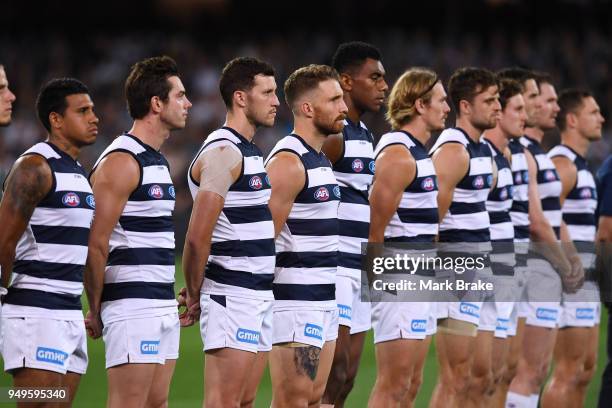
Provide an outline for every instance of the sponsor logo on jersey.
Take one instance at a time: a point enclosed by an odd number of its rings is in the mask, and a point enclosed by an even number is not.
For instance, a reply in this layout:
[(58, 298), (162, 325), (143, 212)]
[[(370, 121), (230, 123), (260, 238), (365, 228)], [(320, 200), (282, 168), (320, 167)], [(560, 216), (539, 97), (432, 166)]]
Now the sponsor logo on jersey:
[(334, 195), (338, 198), (341, 198), (341, 191), (339, 186), (335, 186), (333, 189), (333, 191)]
[(140, 346), (140, 350), (141, 354), (154, 355), (158, 354), (159, 352), (159, 347), (160, 341), (141, 341)]
[(260, 336), (260, 332), (255, 331), (242, 328), (237, 329), (236, 338), (237, 341), (251, 344), (258, 345), (259, 343)]
[(259, 176), (255, 175), (250, 178), (249, 183), (250, 188), (257, 190), (261, 189), (263, 186), (262, 180)]
[(491, 174), (487, 176), (487, 187), (490, 187), (493, 183), (493, 177)]
[(592, 198), (592, 193), (590, 188), (582, 188), (580, 192), (580, 197), (583, 198), (587, 199)]
[(557, 310), (553, 309), (541, 308), (537, 308), (536, 311), (536, 318), (542, 320), (556, 321), (557, 317)]
[(308, 323), (305, 325), (304, 334), (305, 336), (315, 338), (319, 340), (322, 340), (323, 331), (322, 327), (319, 326), (314, 324)]
[(71, 207), (75, 207), (79, 206), (80, 202), (80, 198), (79, 197), (76, 193), (72, 192), (67, 192), (62, 198), (62, 203), (66, 206)]
[(352, 309), (349, 305), (338, 304), (339, 316), (346, 319), (351, 320), (352, 318)]
[(364, 164), (362, 160), (358, 159), (354, 159), (351, 166), (354, 172), (360, 173), (361, 172), (364, 170)]
[(65, 361), (68, 357), (68, 354), (63, 351), (55, 349), (43, 347), (38, 347), (36, 351), (36, 360), (38, 361), (50, 363), (58, 365), (64, 365)]
[(427, 324), (427, 320), (419, 319), (412, 319), (411, 324), (411, 330), (414, 332), (418, 332), (422, 333), (426, 332)]
[(162, 187), (158, 185), (151, 185), (148, 191), (149, 196), (156, 199), (161, 199), (164, 195), (164, 193)]
[(372, 174), (376, 173), (375, 172), (375, 162), (373, 159), (369, 164), (369, 168)]
[(330, 197), (328, 189), (326, 187), (322, 186), (316, 190), (314, 194), (314, 198), (319, 201), (327, 201)]
[(594, 320), (595, 318), (595, 312), (594, 308), (577, 308), (576, 311), (576, 319), (585, 320)]
[(169, 193), (172, 198), (176, 198), (175, 186), (174, 188), (174, 186), (170, 186), (169, 189)]
[(472, 184), (475, 189), (480, 189), (484, 188), (485, 184), (485, 182), (483, 177), (479, 175), (474, 178)]
[(95, 200), (94, 196), (90, 194), (86, 197), (86, 201), (87, 205), (91, 207), (93, 209), (95, 209)]
[(421, 183), (422, 190), (431, 191), (435, 188), (435, 182), (433, 178), (431, 177), (426, 177)]
[(269, 186), (271, 186), (270, 179), (268, 175), (266, 173), (265, 180), (266, 184)]
[(474, 304), (465, 302), (461, 302), (459, 308), (460, 313), (468, 315), (479, 318), (479, 306)]

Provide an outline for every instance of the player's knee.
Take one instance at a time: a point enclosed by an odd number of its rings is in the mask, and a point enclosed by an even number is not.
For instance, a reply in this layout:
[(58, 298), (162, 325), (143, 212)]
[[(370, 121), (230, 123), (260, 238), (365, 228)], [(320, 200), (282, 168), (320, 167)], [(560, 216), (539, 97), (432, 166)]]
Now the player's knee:
[(474, 371), (472, 376), (470, 380), (470, 388), (472, 392), (478, 395), (490, 395), (491, 391), (493, 388), (494, 380), (493, 373), (489, 370), (480, 370), (478, 371)]
[(450, 379), (451, 385), (455, 392), (459, 394), (463, 394), (467, 392), (469, 388), (471, 380), (471, 374), (470, 365), (467, 361), (462, 363), (458, 364), (451, 368), (452, 374)]
[(420, 375), (414, 375), (411, 380), (410, 383), (407, 393), (406, 397), (407, 397), (409, 401), (414, 401), (422, 384), (422, 375), (418, 374)]

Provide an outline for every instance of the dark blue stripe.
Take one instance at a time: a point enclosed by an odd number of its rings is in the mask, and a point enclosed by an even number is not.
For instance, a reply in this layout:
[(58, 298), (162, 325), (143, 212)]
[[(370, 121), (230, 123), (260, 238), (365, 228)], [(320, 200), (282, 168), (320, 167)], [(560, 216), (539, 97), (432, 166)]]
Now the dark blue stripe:
[(400, 237), (394, 237), (384, 238), (385, 242), (406, 243), (427, 243), (434, 242), (436, 235), (432, 234), (423, 234), (412, 237), (408, 237), (404, 236)]
[(293, 235), (312, 236), (327, 236), (338, 235), (339, 231), (339, 224), (337, 218), (332, 218), (330, 219), (288, 219), (286, 223), (290, 231)]
[[(595, 188), (587, 187), (582, 187), (580, 188), (575, 188), (570, 192), (566, 198), (570, 199), (583, 200), (589, 200), (591, 199), (596, 200), (597, 198), (597, 192)], [(590, 194), (586, 197), (582, 196), (582, 195), (584, 191), (588, 191), (589, 193)]]
[(267, 172), (260, 172), (262, 173), (245, 174), (240, 177), (235, 183), (231, 185), (229, 191), (242, 192), (250, 192), (263, 190), (270, 189), (270, 184), (268, 183)]
[(79, 282), (83, 282), (84, 265), (80, 265), (60, 263), (55, 263), (30, 260), (16, 260), (13, 265), (13, 272), (38, 278), (50, 279), (64, 281)]
[(513, 200), (510, 212), (515, 212), (528, 214), (528, 201), (521, 201)]
[(271, 221), (272, 219), (271, 213), (267, 204), (239, 207), (227, 207), (223, 208), (223, 212), (231, 224), (238, 224), (258, 222), (267, 221)]
[[(348, 174), (361, 174), (370, 175), (374, 174), (369, 170), (370, 162), (375, 161), (371, 158), (361, 157), (346, 157), (334, 164), (333, 168), (335, 172), (336, 171)], [(356, 159), (360, 160), (362, 165), (361, 171), (355, 171), (353, 168), (353, 164)]]
[(367, 239), (369, 235), (369, 223), (367, 222), (338, 219), (339, 227), (339, 235), (343, 236)]
[(539, 169), (537, 173), (537, 183), (540, 184), (544, 184), (559, 181), (560, 179), (556, 170), (557, 169), (551, 168), (553, 169)]
[[(404, 189), (405, 192), (420, 193), (426, 193), (431, 192), (438, 189), (438, 184), (436, 174), (418, 177)], [(412, 148), (410, 152), (413, 152)], [(424, 181), (427, 180), (427, 182)]]
[(440, 231), (439, 234), (439, 242), (486, 242), (490, 241), (490, 232), (488, 228), (472, 230), (463, 230), (455, 229)]
[(596, 224), (595, 215), (590, 213), (563, 213), (563, 220), (569, 225), (595, 226)]
[(174, 283), (146, 282), (121, 282), (119, 283), (108, 283), (104, 284), (102, 296), (102, 302), (131, 298), (150, 299), (155, 299), (166, 300), (175, 299), (174, 288)]
[(167, 200), (175, 200), (170, 191), (174, 188), (173, 184), (169, 183), (150, 183), (141, 185), (129, 196), (129, 201), (144, 201)]
[(31, 224), (31, 228), (35, 239), (37, 243), (59, 244), (64, 245), (73, 245), (88, 246), (89, 228), (77, 227), (55, 226), (35, 225)]
[(527, 265), (527, 260), (529, 257), (529, 255), (528, 254), (524, 254), (516, 253), (515, 256), (516, 263), (516, 267), (526, 267)]
[(514, 274), (514, 266), (508, 265), (503, 263), (495, 262), (491, 262), (491, 268), (493, 275), (502, 276), (513, 276)]
[(587, 254), (595, 254), (596, 252), (596, 245), (594, 242), (584, 241), (573, 241), (574, 244), (577, 251), (577, 252)]
[(258, 291), (267, 291), (272, 289), (272, 283), (274, 279), (274, 273), (264, 274), (255, 274), (247, 272), (226, 269), (219, 265), (213, 263), (209, 263), (206, 268), (205, 277), (220, 284), (235, 286)]
[(8, 294), (3, 298), (3, 303), (24, 306), (36, 307), (55, 310), (82, 310), (81, 300), (81, 296), (75, 296), (59, 294), (29, 289), (20, 289), (12, 287), (8, 287)]
[(555, 233), (556, 238), (559, 240), (560, 238), (560, 227), (558, 226), (553, 226), (553, 230)]
[(491, 240), (492, 244), (490, 254), (506, 254), (515, 252), (515, 246), (514, 241), (511, 237), (507, 239), (503, 239)]
[(276, 267), (293, 268), (315, 268), (338, 267), (338, 254), (336, 250), (331, 252), (281, 252), (276, 255)]
[(368, 195), (367, 191), (359, 191), (349, 187), (340, 186), (341, 196), (341, 203), (347, 203), (356, 204), (369, 205)]
[(174, 249), (160, 248), (123, 248), (113, 250), (109, 255), (107, 265), (111, 266), (116, 265), (175, 265)]
[(59, 149), (53, 149), (64, 157), (58, 159), (56, 158), (52, 158), (46, 159), (50, 167), (53, 172), (71, 174), (76, 173), (82, 175), (87, 179), (87, 174), (83, 168), (79, 165), (71, 158), (65, 157), (65, 153), (60, 151), (58, 152)]
[(498, 224), (507, 222), (511, 222), (511, 218), (509, 213), (506, 211), (492, 211), (494, 212), (489, 212), (490, 223), (493, 224)]
[(313, 301), (320, 301), (335, 300), (335, 284), (286, 284), (273, 284), (273, 291), (275, 300), (290, 300)]
[(397, 208), (397, 214), (402, 223), (408, 223), (431, 224), (438, 224), (438, 212), (437, 208)]
[(337, 192), (340, 194), (339, 186), (335, 184), (327, 184), (325, 185), (319, 185), (314, 187), (310, 187), (302, 190), (297, 196), (294, 201), (295, 203), (310, 204), (332, 201), (341, 199), (333, 192), (337, 187)]
[[(94, 195), (90, 192), (75, 191), (69, 190), (64, 191), (55, 191), (41, 201), (37, 206), (45, 208), (77, 208), (93, 210), (93, 207), (89, 205), (87, 197)], [(92, 202), (90, 198), (90, 203)]]
[(338, 251), (338, 266), (347, 268), (360, 270), (362, 266), (362, 255), (358, 254), (343, 252)]
[(559, 198), (560, 197), (547, 197), (549, 198), (545, 198), (541, 199), (541, 202), (543, 211), (556, 211), (561, 209)]
[(274, 256), (275, 254), (275, 241), (271, 237), (270, 239), (248, 240), (232, 240), (212, 243), (210, 254), (218, 256), (245, 257)]
[(515, 225), (514, 227), (515, 237), (517, 239), (526, 239), (530, 237), (529, 226), (519, 226)]
[(449, 208), (449, 212), (453, 215), (459, 215), (472, 214), (486, 211), (486, 207), (485, 202), (477, 202), (473, 203), (457, 202), (453, 201)]
[(488, 173), (483, 174), (475, 175), (469, 175), (464, 177), (457, 185), (457, 187), (467, 190), (476, 191), (490, 189), (492, 181), (492, 174)]
[(174, 232), (174, 224), (171, 216), (148, 217), (132, 216), (120, 216), (119, 223), (124, 230), (136, 232)]

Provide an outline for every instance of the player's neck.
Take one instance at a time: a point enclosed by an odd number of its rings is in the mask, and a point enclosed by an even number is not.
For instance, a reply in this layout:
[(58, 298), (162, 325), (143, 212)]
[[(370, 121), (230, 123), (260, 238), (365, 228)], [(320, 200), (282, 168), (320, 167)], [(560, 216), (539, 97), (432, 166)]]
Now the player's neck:
[(431, 131), (427, 127), (425, 123), (417, 118), (417, 119), (413, 120), (409, 123), (401, 127), (400, 129), (409, 133), (420, 142), (425, 146), (431, 136)]
[(349, 94), (345, 94), (344, 100), (346, 105), (347, 105), (348, 111), (347, 117), (352, 123), (357, 124), (361, 121), (361, 116), (363, 116), (364, 112), (357, 108)]
[(509, 143), (510, 139), (501, 129), (498, 125), (496, 128), (485, 131), (484, 136), (486, 139), (494, 145), (496, 149), (502, 152), (505, 150)]
[(467, 118), (463, 117), (459, 117), (456, 121), (456, 127), (458, 127), (465, 131), (471, 140), (478, 143), (482, 134), (483, 133), (481, 129), (478, 129), (472, 125), (472, 124)]
[(135, 120), (133, 126), (128, 132), (131, 135), (139, 139), (144, 143), (159, 151), (161, 147), (170, 134), (169, 129), (163, 127), (159, 121), (147, 115), (145, 118)]
[(582, 157), (586, 157), (590, 144), (589, 140), (581, 136), (578, 132), (574, 131), (565, 131), (561, 133), (561, 143), (569, 147)]
[(229, 111), (226, 116), (226, 121), (224, 125), (237, 131), (241, 135), (249, 141), (253, 141), (252, 140), (256, 131), (256, 127), (255, 124), (251, 123), (242, 112), (236, 113)]
[(309, 121), (296, 120), (294, 125), (294, 129), (292, 133), (299, 135), (311, 148), (318, 152), (320, 152), (325, 141), (328, 135), (323, 134), (319, 132), (317, 128)]
[(544, 136), (544, 132), (541, 128), (537, 127), (526, 127), (525, 130), (525, 134), (532, 139), (537, 140), (540, 144), (542, 141)]
[(51, 143), (55, 146), (60, 150), (68, 155), (76, 161), (80, 153), (80, 147), (77, 146), (64, 139), (63, 137), (51, 134), (48, 135), (47, 141)]

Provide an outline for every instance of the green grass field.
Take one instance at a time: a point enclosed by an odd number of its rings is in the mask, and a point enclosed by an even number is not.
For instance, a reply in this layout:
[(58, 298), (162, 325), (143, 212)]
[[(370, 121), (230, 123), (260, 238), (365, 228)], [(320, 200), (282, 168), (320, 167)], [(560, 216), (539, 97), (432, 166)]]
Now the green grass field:
[[(181, 334), (180, 355), (171, 387), (170, 400), (170, 407), (200, 407), (203, 395), (203, 354), (199, 328), (195, 326), (182, 330)], [(88, 373), (83, 377), (74, 406), (79, 407), (105, 407), (107, 385), (104, 364), (104, 348), (102, 340), (93, 341), (89, 339), (88, 343), (89, 361)], [(367, 339), (356, 384), (347, 402), (346, 407), (365, 407), (375, 380), (376, 372), (372, 333), (370, 332)], [(417, 398), (416, 407), (427, 407), (437, 377), (437, 363), (433, 345), (429, 351), (425, 368), (423, 385)], [(600, 336), (598, 370), (588, 392), (586, 407), (595, 407), (605, 359), (605, 336), (607, 324), (607, 316), (604, 311)], [(266, 408), (270, 406), (271, 396), (271, 384), (269, 375), (267, 371), (260, 386), (256, 402), (256, 407)], [(0, 376), (0, 386), (9, 386), (12, 378), (4, 372)], [(183, 278), (181, 273), (177, 273), (177, 291), (182, 285)], [(1, 402), (0, 406), (10, 406)]]

